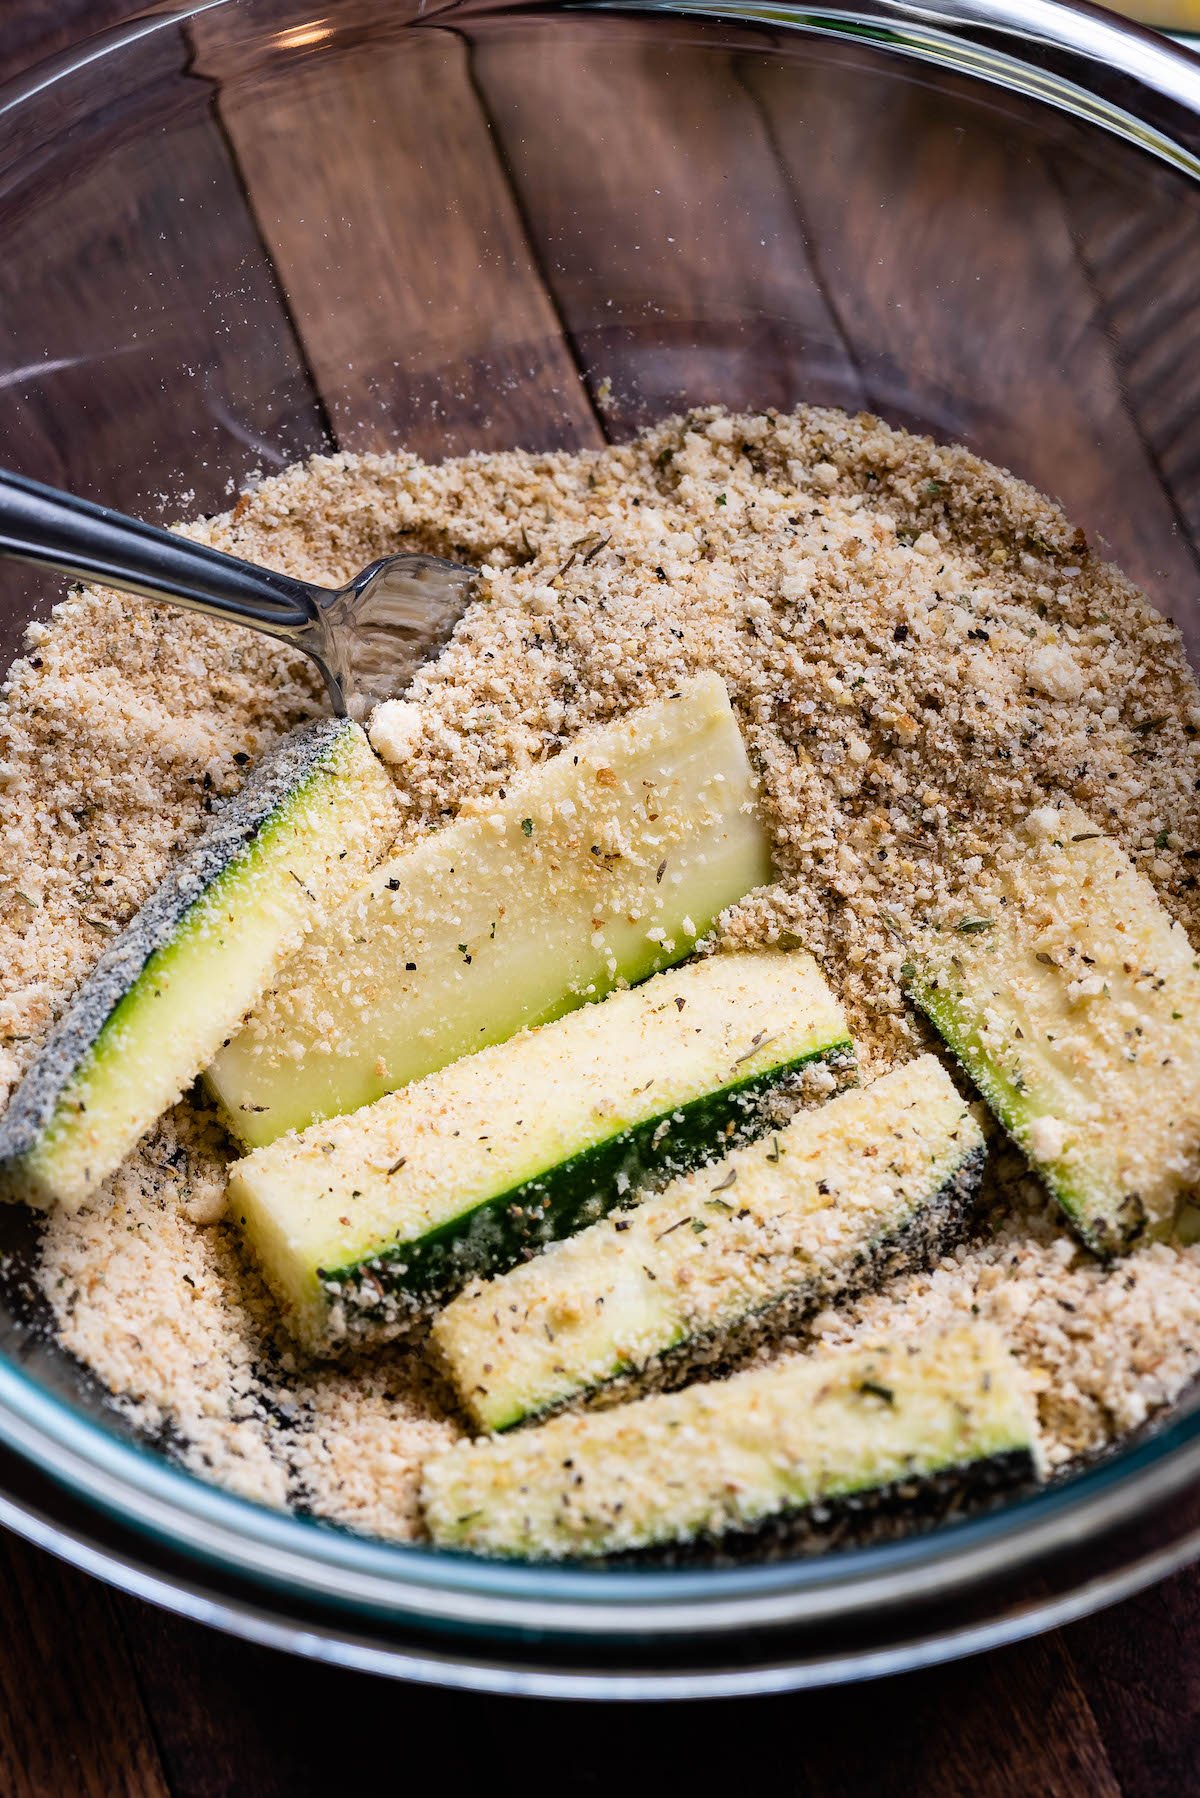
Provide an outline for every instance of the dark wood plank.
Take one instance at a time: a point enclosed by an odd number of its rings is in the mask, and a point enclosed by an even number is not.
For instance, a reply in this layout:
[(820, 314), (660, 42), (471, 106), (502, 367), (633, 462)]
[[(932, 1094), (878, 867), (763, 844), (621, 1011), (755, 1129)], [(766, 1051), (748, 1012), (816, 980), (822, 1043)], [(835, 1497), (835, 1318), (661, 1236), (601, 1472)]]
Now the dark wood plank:
[(0, 1536), (0, 1781), (5, 1798), (168, 1798), (168, 1791), (153, 1732), (108, 1594), (102, 1586), (8, 1535)]
[(4, 11), (3, 29), (0, 33), (0, 80), (6, 80), (67, 49), (75, 47), (83, 39), (127, 20), (134, 9), (127, 0), (32, 0), (14, 4), (10, 1)]
[(280, 465), (328, 443), (321, 408), (205, 85), (188, 75), (189, 48), (178, 29), (159, 30), (121, 54), (119, 71), (85, 112), (69, 83), (70, 129), (49, 145), (34, 126), (22, 127), (0, 197), (0, 314), (6, 322), (0, 358), (0, 459), (26, 472), (130, 509), (170, 515), (227, 503), (232, 483), (257, 466)]
[(1188, 1794), (1200, 1791), (1200, 1650), (1196, 1625), (1200, 1610), (1200, 1568), (1196, 1567), (1153, 1587), (1119, 1607), (1073, 1625), (1064, 1635), (1080, 1680), (1103, 1735), (1110, 1760), (1126, 1798), (1158, 1798), (1162, 1794)]
[(814, 53), (803, 71), (746, 59), (743, 79), (759, 99), (810, 229), (828, 291), (863, 373), (871, 407), (890, 419), (964, 441), (1061, 499), (1076, 520), (1111, 544), (1113, 554), (1166, 608), (1197, 585), (1198, 561), (1128, 403), (1109, 342), (1108, 325), (1073, 240), (1061, 192), (1045, 163), (1058, 127), (1043, 121), (1044, 152), (1011, 127), (1002, 101), (969, 96), (932, 76), (927, 89), (889, 81), (840, 49)]
[[(390, 1788), (411, 1778), (425, 1748), (449, 1754), (451, 1772), (502, 1793), (682, 1789), (700, 1795), (742, 1789), (751, 1777), (786, 1793), (972, 1795), (1187, 1793), (1200, 1785), (1200, 1666), (1194, 1630), (1200, 1575), (1195, 1571), (1059, 1636), (939, 1670), (852, 1691), (714, 1706), (613, 1711), (472, 1698), (392, 1685), (307, 1665), (239, 1643), (116, 1596), (7, 1537), (0, 1540), (0, 1789), (17, 1794), (174, 1792), (196, 1798)], [(661, 370), (648, 357), (627, 366), (635, 405), (649, 392), (707, 398), (694, 383), (726, 378), (734, 402), (756, 359), (714, 349), (676, 373), (687, 345), (663, 334)], [(770, 307), (738, 290), (738, 271), (716, 271), (698, 225), (682, 263), (708, 308), (731, 299), (729, 317), (739, 329), (777, 331)], [(580, 310), (597, 379), (618, 366), (623, 331), (644, 325), (645, 289), (629, 293), (619, 329)], [(0, 60), (36, 14), (51, 15), (43, 0), (8, 0), (0, 33)], [(560, 282), (570, 273), (569, 215), (560, 208), (535, 244), (554, 251)], [(73, 446), (35, 410), (28, 425), (48, 457), (70, 457)], [(96, 25), (104, 0), (64, 0), (56, 15)], [(844, 404), (858, 404), (852, 360), (831, 363), (845, 384)], [(806, 339), (785, 334), (770, 340), (800, 365)], [(221, 324), (200, 292), (197, 335)], [(1152, 419), (1156, 378), (1145, 377), (1138, 409)], [(160, 443), (153, 392), (134, 389)], [(813, 328), (842, 351), (828, 308)], [(665, 148), (696, 144), (678, 123)], [(201, 167), (212, 169), (210, 137), (202, 134)], [(239, 206), (236, 173), (222, 204)], [(682, 188), (674, 216), (690, 216)], [(146, 1713), (163, 1743), (158, 1759)], [(95, 219), (81, 243), (101, 235)], [(198, 448), (197, 473), (211, 452)], [(82, 386), (70, 403), (87, 405)]]
[[(353, 1676), (315, 1669), (118, 1595), (113, 1602), (157, 1732), (172, 1798), (298, 1798), (322, 1788), (324, 1798), (349, 1788), (332, 1774), (337, 1742), (352, 1741), (356, 1725)], [(364, 1761), (356, 1744), (355, 1761), (359, 1779), (378, 1766), (383, 1792), (396, 1785), (394, 1760), (390, 1780), (369, 1747)], [(402, 1687), (396, 1694), (398, 1715), (403, 1715), (407, 1698)], [(330, 1732), (309, 1727), (316, 1718), (328, 1719)]]
[(736, 407), (794, 406), (801, 398), (859, 408), (865, 395), (845, 339), (816, 278), (801, 221), (756, 107), (738, 80), (735, 56), (710, 46), (697, 24), (592, 17), (558, 23), (552, 37), (539, 37), (539, 20), (470, 23), (474, 75), (503, 150), (547, 279), (609, 428), (619, 436), (688, 404), (721, 401)]
[[(509, 1744), (487, 1770), (488, 1789), (537, 1795), (561, 1792), (564, 1776), (580, 1794), (684, 1790), (693, 1798), (724, 1797), (745, 1787), (750, 1752), (755, 1785), (808, 1798), (914, 1798), (1083, 1798), (1121, 1798), (1104, 1741), (1061, 1634), (958, 1664), (861, 1687), (710, 1705), (651, 1705), (621, 1709), (476, 1696), (414, 1688), (289, 1660), (121, 1600), (134, 1654), (158, 1726), (173, 1790), (183, 1798), (228, 1798), (245, 1791), (263, 1798), (302, 1798), (339, 1788), (351, 1746), (356, 1782), (363, 1789), (395, 1782), (397, 1745), (418, 1739), (454, 1756), (456, 1743)], [(328, 1730), (299, 1727), (297, 1720), (318, 1715), (337, 1720)]]
[(839, 1690), (811, 1703), (815, 1729), (812, 1749), (804, 1759), (812, 1798), (856, 1798), (864, 1792), (907, 1798), (914, 1793), (935, 1793), (950, 1798), (1083, 1798), (1122, 1798), (1102, 1737), (1060, 1636), (1056, 1634), (981, 1657), (866, 1687)]
[[(334, 44), (326, 53), (299, 56), (279, 87), (267, 77), (222, 82), (220, 108), (312, 368), (342, 444), (358, 449), (405, 446), (428, 455), (491, 447), (580, 448), (603, 439), (537, 267), (471, 83), (464, 46), (454, 34), (421, 28), (383, 45)], [(198, 70), (221, 80), (231, 61), (221, 19), (194, 22)]]
[[(1136, 423), (1163, 487), (1177, 512), (1181, 534), (1200, 543), (1200, 346), (1196, 339), (1194, 309), (1200, 282), (1200, 200), (1183, 201), (1175, 189), (1152, 211), (1132, 193), (1120, 205), (1121, 185), (1113, 186), (1112, 170), (1052, 157), (1049, 163), (1068, 204), (1078, 256), (1094, 291), (1126, 408)], [(1137, 179), (1167, 182), (1167, 171), (1151, 171), (1141, 162)], [(1200, 648), (1198, 632), (1192, 654)]]

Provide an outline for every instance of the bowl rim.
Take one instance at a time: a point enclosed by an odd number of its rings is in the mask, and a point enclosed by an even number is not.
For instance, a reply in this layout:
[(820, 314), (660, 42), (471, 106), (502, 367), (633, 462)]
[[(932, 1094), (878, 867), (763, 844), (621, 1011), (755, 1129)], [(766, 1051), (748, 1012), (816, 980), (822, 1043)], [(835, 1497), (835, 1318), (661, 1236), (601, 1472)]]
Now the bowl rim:
[(952, 1593), (1070, 1549), (1082, 1538), (1114, 1530), (1200, 1477), (1200, 1407), (1132, 1445), (1111, 1453), (1091, 1467), (986, 1512), (879, 1545), (775, 1562), (706, 1569), (640, 1567), (617, 1570), (576, 1564), (509, 1562), (364, 1536), (321, 1520), (302, 1518), (210, 1484), (139, 1443), (117, 1435), (62, 1400), (48, 1400), (44, 1387), (23, 1369), (4, 1359), (0, 1364), (0, 1442), (47, 1474), (55, 1484), (122, 1523), (134, 1518), (145, 1538), (203, 1567), (233, 1571), (290, 1596), (374, 1615), (453, 1625), (613, 1637), (689, 1635), (829, 1622)]
[[(166, 1549), (198, 1568), (234, 1571), (279, 1602), (314, 1601), (344, 1621), (352, 1614), (464, 1632), (454, 1660), (467, 1664), (471, 1632), (536, 1632), (552, 1637), (617, 1641), (817, 1624), (900, 1606), (994, 1579), (1116, 1528), (1200, 1478), (1200, 1408), (1174, 1415), (1146, 1439), (1119, 1447), (1093, 1466), (982, 1515), (944, 1524), (902, 1540), (776, 1563), (705, 1569), (609, 1569), (503, 1562), (359, 1536), (333, 1525), (281, 1512), (209, 1484), (142, 1445), (106, 1428), (48, 1389), (14, 1359), (0, 1355), (0, 1444), (98, 1513), (138, 1527), (149, 1564)], [(877, 47), (953, 66), (977, 80), (1013, 86), (1139, 144), (1200, 184), (1200, 159), (1161, 130), (1077, 83), (964, 34), (983, 28), (1105, 66), (1178, 108), (1193, 128), (1200, 126), (1200, 57), (1094, 5), (1051, 0), (862, 0), (854, 7), (809, 9), (754, 0), (573, 0), (567, 11), (674, 15), (858, 39), (869, 24)], [(151, 32), (254, 0), (192, 0), (188, 5), (164, 4), (37, 67), (0, 90), (0, 116)], [(1089, 1586), (1088, 1609), (1103, 1603), (1133, 1576), (1128, 1568)], [(511, 0), (481, 7), (478, 16), (538, 14), (541, 0)], [(426, 12), (422, 23), (435, 27), (463, 9), (453, 4)], [(211, 1615), (205, 1619), (238, 1629), (233, 1606)], [(293, 1632), (283, 1646), (323, 1653)], [(5, 1520), (22, 1529), (20, 1507), (6, 1505)]]

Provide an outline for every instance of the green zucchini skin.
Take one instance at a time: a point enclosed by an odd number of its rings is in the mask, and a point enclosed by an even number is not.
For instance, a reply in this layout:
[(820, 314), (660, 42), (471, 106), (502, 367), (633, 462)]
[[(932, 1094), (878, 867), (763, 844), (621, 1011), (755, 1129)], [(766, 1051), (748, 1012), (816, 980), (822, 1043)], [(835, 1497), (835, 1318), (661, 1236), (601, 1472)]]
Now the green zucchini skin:
[(392, 1327), (407, 1313), (420, 1317), (479, 1274), (509, 1267), (630, 1202), (628, 1197), (655, 1175), (681, 1173), (702, 1163), (719, 1147), (753, 1139), (767, 1127), (760, 1104), (768, 1094), (819, 1061), (842, 1072), (854, 1065), (853, 1043), (848, 1039), (639, 1123), (415, 1240), (341, 1268), (318, 1270), (328, 1302), (341, 1307), (349, 1334), (372, 1333), (381, 1325)]
[(230, 1170), (230, 1214), (283, 1306), (290, 1331), (319, 1354), (398, 1333), (475, 1271), (501, 1272), (540, 1245), (622, 1203), (643, 1174), (719, 1150), (740, 1129), (755, 1130), (762, 1094), (812, 1061), (853, 1060), (846, 1015), (808, 952), (748, 951), (702, 958), (453, 1063), (349, 1117), (331, 1119), (257, 1150)]
[(929, 1259), (957, 1236), (977, 1194), (987, 1151), (982, 1131), (939, 1060), (926, 1055), (830, 1099), (650, 1195), (614, 1223), (601, 1221), (528, 1263), (465, 1291), (433, 1321), (431, 1342), (473, 1426), (498, 1433), (572, 1404), (603, 1406), (641, 1389), (674, 1389), (699, 1368), (726, 1370), (763, 1344), (802, 1324), (813, 1312)]
[(50, 1033), (0, 1120), (0, 1173), (6, 1193), (41, 1207), (53, 1201), (76, 1210), (163, 1112), (179, 1099), (302, 937), (323, 903), (337, 902), (387, 848), (399, 823), (393, 786), (358, 725), (346, 720), (318, 720), (296, 728), (260, 758), (239, 792), (216, 807), (199, 839), (174, 861), (161, 883), (98, 961)]
[(905, 971), (909, 996), (938, 1032), (1087, 1246), (1103, 1259), (1118, 1256), (1171, 1231), (1200, 1183), (1200, 957), (1128, 855), (1081, 811), (1068, 807), (1033, 812), (998, 846), (975, 905), (980, 917), (932, 920), (910, 940)]
[(600, 1569), (728, 1567), (771, 1563), (905, 1539), (921, 1531), (980, 1514), (1038, 1488), (1043, 1478), (1036, 1453), (1019, 1447), (933, 1473), (821, 1502), (818, 1506), (778, 1514), (744, 1530), (699, 1534), (689, 1542), (655, 1546), (600, 1556), (590, 1564)]
[(252, 1150), (313, 1123), (355, 1111), (460, 1059), (563, 1016), (686, 959), (724, 908), (773, 878), (769, 844), (757, 807), (757, 787), (724, 682), (712, 673), (680, 683), (679, 690), (576, 737), (564, 751), (515, 778), (483, 813), (476, 808), (403, 848), (331, 913), (273, 985), (244, 1028), (218, 1055), (205, 1077), (233, 1134)]
[[(908, 997), (929, 1021), (963, 1073), (971, 1080), (1010, 1142), (1027, 1153), (1027, 1117), (1020, 1093), (1000, 1062), (985, 1051), (970, 1020), (952, 995), (912, 977), (907, 986)], [(1040, 1178), (1075, 1230), (1091, 1251), (1105, 1260), (1129, 1252), (1145, 1237), (1148, 1221), (1146, 1210), (1136, 1194), (1127, 1195), (1102, 1219), (1089, 1218), (1082, 1197), (1057, 1169), (1042, 1165), (1036, 1168)]]
[(436, 1545), (511, 1559), (572, 1561), (647, 1551), (661, 1553), (734, 1537), (833, 1505), (871, 1501), (946, 1480), (970, 1485), (1044, 1470), (1035, 1400), (1026, 1376), (996, 1328), (970, 1320), (933, 1334), (822, 1347), (672, 1393), (657, 1393), (602, 1412), (566, 1413), (527, 1430), (461, 1441), (428, 1460), (423, 1471), (421, 1502), (427, 1529)]
[(651, 1391), (677, 1391), (698, 1376), (722, 1377), (737, 1370), (760, 1351), (802, 1327), (830, 1302), (845, 1303), (877, 1289), (895, 1275), (928, 1266), (962, 1239), (964, 1223), (977, 1202), (987, 1158), (986, 1148), (972, 1150), (921, 1209), (896, 1230), (878, 1237), (857, 1255), (836, 1284), (817, 1282), (793, 1290), (728, 1324), (680, 1341), (644, 1363), (624, 1368), (590, 1392), (577, 1393), (498, 1428), (497, 1434), (517, 1425), (534, 1424), (569, 1407), (602, 1408), (628, 1401)]

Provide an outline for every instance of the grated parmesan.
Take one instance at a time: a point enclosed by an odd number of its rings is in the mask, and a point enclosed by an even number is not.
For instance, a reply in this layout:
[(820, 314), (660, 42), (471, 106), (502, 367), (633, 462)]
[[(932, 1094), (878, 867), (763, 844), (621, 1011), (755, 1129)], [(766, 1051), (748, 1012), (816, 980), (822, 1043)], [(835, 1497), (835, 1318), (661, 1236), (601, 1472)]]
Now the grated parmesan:
[[(804, 941), (820, 958), (843, 1000), (872, 1075), (916, 1054), (928, 1040), (899, 987), (905, 932), (935, 910), (969, 903), (979, 868), (1016, 820), (1068, 801), (1081, 807), (1134, 856), (1172, 912), (1200, 942), (1195, 852), (1200, 849), (1200, 698), (1176, 631), (1120, 573), (1097, 560), (1050, 500), (968, 453), (827, 410), (784, 416), (694, 412), (622, 445), (582, 455), (488, 454), (427, 466), (409, 454), (325, 456), (262, 481), (227, 514), (183, 527), (190, 536), (330, 586), (405, 545), (481, 565), (479, 597), (448, 648), (405, 695), (403, 757), (394, 768), (411, 837), (473, 805), (487, 812), (510, 774), (557, 751), (573, 735), (712, 667), (725, 678), (761, 778), (779, 879), (725, 915), (722, 945)], [(39, 1274), (64, 1346), (90, 1366), (140, 1425), (171, 1428), (186, 1466), (269, 1505), (292, 1505), (381, 1536), (414, 1536), (421, 1464), (461, 1433), (437, 1378), (411, 1349), (315, 1372), (276, 1331), (273, 1308), (219, 1216), (227, 1147), (200, 1101), (179, 1105), (82, 1213), (47, 1220)], [(9, 1089), (79, 980), (201, 824), (210, 796), (236, 788), (250, 759), (323, 702), (306, 663), (269, 640), (97, 592), (75, 593), (28, 640), (4, 687), (1, 720), (0, 1093)], [(911, 1333), (975, 1309), (1002, 1330), (1033, 1381), (1050, 1462), (1062, 1467), (1171, 1403), (1200, 1368), (1200, 1248), (1153, 1245), (1108, 1268), (1081, 1251), (1013, 1154), (994, 1156), (985, 1225), (930, 1272), (908, 1275), (811, 1326), (822, 1341)]]

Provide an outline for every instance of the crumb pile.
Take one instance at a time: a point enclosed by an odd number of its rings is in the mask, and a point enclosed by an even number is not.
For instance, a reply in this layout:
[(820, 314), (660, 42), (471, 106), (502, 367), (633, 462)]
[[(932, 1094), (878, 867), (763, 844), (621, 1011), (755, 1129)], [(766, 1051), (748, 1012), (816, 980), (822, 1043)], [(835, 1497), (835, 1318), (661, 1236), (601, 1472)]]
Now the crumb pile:
[[(482, 568), (479, 596), (450, 645), (387, 718), (385, 745), (411, 838), (489, 797), (513, 771), (552, 755), (581, 727), (603, 721), (709, 667), (725, 677), (760, 778), (779, 880), (726, 915), (721, 941), (740, 947), (800, 939), (816, 953), (845, 1003), (869, 1075), (882, 1072), (928, 1045), (899, 987), (906, 935), (965, 898), (1012, 821), (1040, 805), (1074, 803), (1123, 844), (1195, 941), (1199, 940), (1200, 698), (1176, 632), (1120, 573), (1100, 562), (1050, 501), (975, 456), (832, 411), (735, 418), (713, 409), (662, 425), (628, 445), (577, 456), (501, 453), (426, 466), (409, 455), (324, 457), (261, 482), (226, 515), (188, 526), (190, 536), (330, 585), (401, 546), (456, 556)], [(198, 1099), (178, 1106), (82, 1213), (48, 1218), (38, 1275), (61, 1337), (143, 1426), (169, 1429), (189, 1467), (243, 1493), (390, 1537), (413, 1535), (421, 1461), (461, 1433), (443, 1390), (414, 1351), (392, 1348), (364, 1362), (314, 1370), (274, 1329), (273, 1306), (220, 1218), (228, 1146)], [(322, 701), (306, 666), (284, 649), (250, 635), (91, 592), (74, 595), (30, 635), (2, 696), (0, 1081), (9, 1090), (82, 976), (252, 758)], [(1097, 1448), (1176, 1396), (1200, 1367), (1200, 1249), (1151, 1245), (1108, 1268), (1081, 1251), (1013, 1154), (994, 1155), (985, 1228), (927, 1273), (907, 1275), (810, 1327), (826, 1340), (909, 1331), (973, 1311), (1000, 1326), (1033, 1379), (1051, 1464)]]

